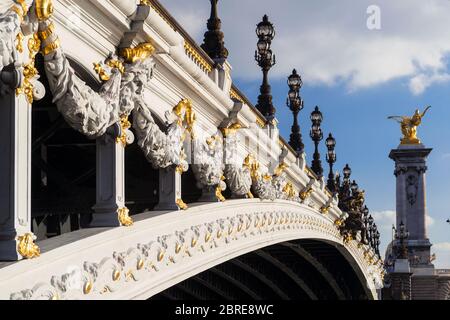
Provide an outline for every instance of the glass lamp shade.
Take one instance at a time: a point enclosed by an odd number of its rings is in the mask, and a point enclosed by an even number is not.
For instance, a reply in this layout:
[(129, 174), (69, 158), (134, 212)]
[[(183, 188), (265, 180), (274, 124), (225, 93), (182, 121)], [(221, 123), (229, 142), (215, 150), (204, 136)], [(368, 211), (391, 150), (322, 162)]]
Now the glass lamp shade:
[(363, 214), (364, 216), (368, 216), (369, 212), (369, 210), (366, 205), (363, 210)]
[(343, 170), (344, 178), (347, 178), (348, 179), (351, 175), (352, 172), (351, 169), (348, 164), (347, 164), (345, 168)]
[(322, 122), (323, 118), (323, 116), (321, 112), (320, 111), (318, 106), (316, 106), (314, 111), (311, 114), (311, 121), (316, 124), (320, 124)]
[(336, 143), (336, 141), (330, 132), (328, 139), (327, 137), (326, 141), (326, 145), (328, 149), (329, 150), (331, 151), (335, 149)]
[(260, 22), (257, 26), (256, 33), (259, 38), (264, 39), (272, 40), (273, 39), (275, 35), (275, 31), (272, 23), (270, 23), (267, 15), (264, 15), (262, 22)]
[(351, 185), (351, 189), (353, 193), (356, 193), (358, 191), (358, 187), (359, 187), (357, 183), (355, 182), (357, 181), (353, 181)]
[(257, 44), (258, 53), (263, 56), (263, 54), (264, 56), (269, 49), (269, 43), (267, 41), (263, 40), (259, 40)]
[(297, 71), (294, 69), (292, 73), (288, 78), (288, 85), (292, 91), (298, 91), (302, 86), (303, 84), (300, 75), (298, 75)]

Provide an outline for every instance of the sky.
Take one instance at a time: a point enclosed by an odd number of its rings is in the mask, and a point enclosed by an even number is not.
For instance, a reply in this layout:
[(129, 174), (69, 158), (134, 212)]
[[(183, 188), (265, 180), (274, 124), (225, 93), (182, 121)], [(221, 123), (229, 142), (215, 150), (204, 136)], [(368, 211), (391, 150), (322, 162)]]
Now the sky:
[[(262, 73), (253, 58), (257, 40), (255, 32), (256, 25), (266, 13), (277, 31), (272, 46), (277, 62), (269, 73), (281, 135), (288, 140), (292, 123), (292, 114), (286, 106), (287, 78), (295, 67), (301, 75), (304, 85), (300, 92), (306, 106), (299, 115), (308, 161), (312, 160), (313, 144), (308, 135), (310, 126), (309, 115), (317, 104), (324, 115), (323, 130), (327, 137), (331, 131), (337, 141), (337, 170), (349, 163), (353, 171), (353, 177), (366, 192), (367, 204), (381, 230), (383, 251), (392, 236), (391, 226), (395, 221), (395, 190), (394, 163), (388, 157), (390, 150), (397, 147), (401, 136), (397, 122), (386, 120), (389, 115), (411, 115), (416, 108), (432, 107), (419, 130), (418, 136), (427, 147), (434, 148), (428, 160), (427, 185), (428, 233), (437, 257), (435, 264), (437, 268), (450, 268), (450, 224), (445, 222), (450, 216), (447, 203), (450, 192), (450, 65), (450, 0), (317, 0), (313, 1), (299, 0), (220, 0), (219, 13), (232, 67), (233, 82), (256, 104)], [(202, 43), (211, 4), (206, 0), (161, 0), (161, 2), (198, 43)], [(321, 152), (325, 155), (325, 147), (323, 143)]]

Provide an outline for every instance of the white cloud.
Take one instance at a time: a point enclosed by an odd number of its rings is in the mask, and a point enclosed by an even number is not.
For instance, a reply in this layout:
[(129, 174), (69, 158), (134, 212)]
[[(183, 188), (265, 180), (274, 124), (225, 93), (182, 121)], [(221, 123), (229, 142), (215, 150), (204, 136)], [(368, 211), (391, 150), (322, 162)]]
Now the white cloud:
[(412, 78), (409, 83), (409, 87), (411, 91), (414, 95), (419, 95), (423, 93), (427, 88), (434, 84), (437, 84), (446, 82), (450, 81), (450, 74), (444, 73), (442, 74), (434, 74), (432, 75), (420, 74)]
[(436, 268), (449, 269), (450, 269), (450, 242), (446, 242), (442, 243), (438, 243), (433, 245), (432, 248), (432, 252), (436, 253), (436, 257), (437, 259), (433, 262), (436, 267)]
[[(370, 0), (347, 0), (335, 1), (331, 0), (311, 1), (286, 0), (281, 3), (269, 0), (228, 0), (219, 2), (219, 13), (223, 23), (226, 45), (230, 52), (230, 59), (234, 68), (234, 75), (247, 80), (261, 79), (260, 71), (253, 59), (256, 42), (255, 27), (264, 13), (268, 13), (278, 32), (272, 46), (278, 62), (271, 72), (271, 77), (286, 77), (294, 67), (300, 70), (305, 82), (310, 84), (331, 85), (343, 82), (350, 91), (375, 86), (399, 78), (404, 79), (413, 94), (421, 94), (432, 85), (449, 81), (450, 75), (447, 71), (446, 59), (450, 52), (450, 1), (444, 0), (378, 0), (377, 4), (381, 10), (381, 30), (367, 30), (367, 8), (374, 3)], [(161, 1), (198, 42), (202, 41), (207, 19), (209, 15), (209, 3), (203, 0), (190, 0), (189, 5), (178, 0), (163, 0)]]

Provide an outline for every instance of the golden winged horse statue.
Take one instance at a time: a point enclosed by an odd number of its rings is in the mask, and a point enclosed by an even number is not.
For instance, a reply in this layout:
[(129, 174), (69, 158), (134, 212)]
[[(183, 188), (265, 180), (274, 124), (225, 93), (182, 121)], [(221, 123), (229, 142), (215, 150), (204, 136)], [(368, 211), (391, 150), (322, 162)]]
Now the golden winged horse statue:
[(420, 144), (421, 142), (417, 137), (417, 128), (421, 123), (423, 118), (427, 112), (432, 106), (429, 106), (421, 113), (419, 109), (416, 109), (415, 113), (411, 117), (405, 116), (391, 116), (387, 119), (392, 119), (400, 123), (403, 136), (401, 140), (401, 145), (414, 144)]

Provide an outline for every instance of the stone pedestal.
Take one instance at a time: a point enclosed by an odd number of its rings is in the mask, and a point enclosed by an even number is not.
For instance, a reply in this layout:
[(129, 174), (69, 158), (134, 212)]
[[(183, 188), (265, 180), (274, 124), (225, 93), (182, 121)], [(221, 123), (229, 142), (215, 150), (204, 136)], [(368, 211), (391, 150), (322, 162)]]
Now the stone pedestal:
[(18, 243), (17, 237), (31, 232), (31, 110), (31, 106), (23, 95), (16, 96), (13, 89), (8, 93), (0, 96), (0, 261), (15, 261), (23, 258), (17, 251)]
[(97, 143), (96, 192), (96, 203), (94, 207), (93, 219), (91, 223), (91, 227), (117, 227), (121, 225), (118, 216), (118, 210), (125, 207), (125, 149), (122, 143), (118, 143), (116, 140), (120, 133), (120, 129), (118, 125), (113, 125), (102, 138), (97, 139)]
[(169, 210), (173, 211), (181, 209), (180, 208), (177, 203), (181, 200), (181, 174), (176, 168), (172, 168), (160, 169), (159, 174), (159, 202), (155, 209), (156, 210)]
[(389, 157), (395, 161), (396, 191), (396, 223), (398, 229), (401, 222), (405, 224), (406, 228), (409, 232), (407, 243), (410, 261), (416, 266), (431, 266), (430, 259), (430, 250), (431, 244), (427, 235), (426, 218), (427, 214), (426, 201), (426, 191), (425, 174), (427, 170), (426, 160), (432, 149), (426, 148), (421, 144), (416, 145), (401, 145), (396, 149), (392, 150)]

